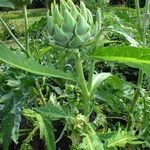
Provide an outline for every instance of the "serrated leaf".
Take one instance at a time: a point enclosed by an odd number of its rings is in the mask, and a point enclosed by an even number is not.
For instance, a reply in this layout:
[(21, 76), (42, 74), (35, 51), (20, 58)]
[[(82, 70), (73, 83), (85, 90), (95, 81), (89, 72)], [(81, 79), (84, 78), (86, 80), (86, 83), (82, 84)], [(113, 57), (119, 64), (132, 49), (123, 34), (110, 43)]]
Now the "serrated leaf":
[(69, 73), (67, 73), (57, 70), (53, 68), (48, 68), (38, 63), (34, 60), (28, 59), (23, 55), (22, 55), (19, 53), (12, 52), (5, 44), (4, 44), (0, 46), (0, 60), (6, 63), (23, 70), (36, 74), (47, 76), (59, 78), (75, 81), (75, 79), (73, 75)]
[(50, 121), (47, 119), (43, 119), (41, 115), (37, 115), (36, 117), (39, 125), (40, 133), (40, 138), (43, 138), (45, 141), (47, 148), (47, 150), (55, 150), (56, 148), (55, 142), (55, 138), (53, 132), (53, 128)]
[(117, 46), (119, 47), (114, 47), (100, 48), (96, 50), (95, 51), (91, 56), (92, 57), (96, 59), (105, 60), (103, 61), (108, 61), (116, 63), (123, 63), (129, 66), (136, 68), (142, 69), (144, 73), (146, 73), (149, 77), (150, 75), (150, 49), (146, 48), (139, 48), (128, 46)]
[(127, 144), (134, 144), (134, 142), (137, 144), (141, 144), (141, 142), (136, 141), (137, 139), (133, 132), (125, 130), (121, 130), (121, 128), (119, 128), (118, 132), (111, 137), (111, 138), (107, 140), (107, 146), (110, 147), (123, 147)]
[(50, 106), (44, 106), (36, 108), (33, 109), (35, 110), (42, 115), (49, 117), (53, 119), (69, 118), (73, 118), (73, 115), (69, 114), (67, 114), (62, 110), (59, 109), (59, 108), (52, 105)]
[[(42, 115), (36, 112), (31, 109), (25, 109), (24, 108), (23, 113), (25, 116), (26, 117), (29, 119), (34, 120), (34, 124), (40, 129), (40, 138), (44, 139), (47, 147), (47, 150), (54, 150), (56, 149), (55, 138), (53, 132), (53, 128), (50, 121), (49, 120), (46, 116), (43, 117)], [(29, 142), (28, 140), (27, 143)], [(34, 135), (34, 132), (33, 133)]]

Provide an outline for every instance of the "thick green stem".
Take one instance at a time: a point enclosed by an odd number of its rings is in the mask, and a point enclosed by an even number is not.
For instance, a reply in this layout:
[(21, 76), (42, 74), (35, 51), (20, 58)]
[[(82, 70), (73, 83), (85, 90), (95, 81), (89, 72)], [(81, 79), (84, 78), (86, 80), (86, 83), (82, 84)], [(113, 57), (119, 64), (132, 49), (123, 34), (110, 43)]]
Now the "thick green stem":
[(43, 104), (44, 106), (46, 103), (45, 98), (44, 97), (40, 86), (38, 80), (35, 80), (36, 87), (40, 97)]
[(87, 115), (88, 115), (90, 106), (90, 96), (87, 86), (86, 81), (84, 75), (82, 61), (80, 54), (77, 49), (77, 57), (75, 61), (77, 76), (78, 83), (82, 92), (83, 98), (83, 102), (84, 106), (83, 104), (84, 108), (83, 106), (84, 114)]
[(27, 11), (27, 7), (25, 4), (23, 7), (24, 20), (25, 24), (25, 46), (28, 56), (31, 56), (31, 53), (29, 47), (29, 38), (28, 25)]
[(149, 11), (150, 7), (150, 0), (146, 0), (144, 13), (143, 26), (143, 44), (146, 45), (147, 41), (147, 40), (146, 36), (149, 24), (149, 13), (150, 9)]
[[(135, 93), (131, 107), (130, 112), (132, 114), (134, 110), (134, 108), (138, 99), (140, 93), (139, 89), (136, 89)], [(139, 70), (138, 82), (138, 86), (141, 87), (143, 82), (143, 71), (141, 70)]]
[[(148, 15), (149, 13), (150, 4), (150, 0), (146, 0), (145, 8), (144, 17), (143, 24), (142, 21), (140, 12), (139, 1), (140, 0), (135, 0), (136, 7), (138, 19), (139, 19), (139, 31), (141, 35), (141, 40), (145, 46), (146, 44), (146, 39), (147, 29), (148, 25), (147, 27), (147, 22), (149, 19)], [(136, 103), (140, 94), (140, 93), (139, 89), (136, 89), (135, 93), (131, 107), (130, 112), (133, 113)], [(142, 70), (139, 70), (138, 82), (138, 86), (141, 87), (143, 82), (143, 78), (144, 74)]]
[(95, 60), (92, 60), (89, 70), (88, 83), (88, 90), (91, 91), (91, 89), (93, 78), (95, 65)]
[(135, 4), (137, 16), (139, 23), (138, 28), (139, 26), (139, 31), (141, 38), (141, 40), (143, 40), (142, 36), (143, 37), (142, 25), (142, 21), (140, 9), (139, 0), (135, 0)]

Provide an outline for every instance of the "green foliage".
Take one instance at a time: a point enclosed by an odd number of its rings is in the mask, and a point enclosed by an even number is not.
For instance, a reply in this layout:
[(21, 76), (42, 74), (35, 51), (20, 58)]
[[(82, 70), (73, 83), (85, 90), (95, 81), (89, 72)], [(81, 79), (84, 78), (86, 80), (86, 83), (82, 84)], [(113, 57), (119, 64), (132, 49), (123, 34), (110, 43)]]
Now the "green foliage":
[[(22, 18), (15, 20), (9, 20), (9, 15), (2, 14), (1, 16), (8, 20), (11, 26), (7, 25), (7, 34), (11, 39), (12, 44), (1, 44), (0, 48), (0, 143), (4, 150), (12, 149), (12, 143), (17, 149), (26, 150), (34, 150), (38, 144), (44, 149), (53, 150), (57, 149), (86, 150), (111, 150), (144, 149), (149, 149), (150, 145), (150, 119), (149, 88), (150, 66), (149, 31), (148, 4), (143, 12), (137, 7), (135, 10), (124, 7), (112, 7), (108, 5), (108, 1), (100, 0), (87, 0), (80, 3), (76, 0), (76, 5), (70, 0), (66, 1), (55, 1), (51, 6), (51, 10), (50, 15), (47, 5), (47, 17), (39, 16), (39, 22), (27, 17), (26, 9), (24, 9), (25, 15), (25, 24)], [(19, 39), (10, 27), (16, 22), (19, 24), (16, 31), (23, 32), (25, 27), (25, 33), (19, 35)], [(10, 17), (18, 18), (22, 16), (17, 10), (16, 15)], [(27, 26), (31, 19), (34, 24)], [(10, 43), (9, 38), (5, 39), (5, 43)], [(21, 5), (28, 4), (29, 1), (24, 1)], [(95, 14), (98, 7), (102, 7), (99, 11)], [(16, 41), (20, 49), (13, 43)], [(15, 1), (20, 5), (20, 1)], [(138, 78), (138, 68), (140, 70)], [(42, 14), (45, 13), (43, 8)], [(89, 8), (88, 10), (85, 5)]]
[(51, 76), (53, 77), (67, 79), (75, 81), (75, 79), (72, 74), (66, 73), (63, 72), (55, 69), (51, 66), (51, 70), (50, 68), (47, 68), (39, 64), (35, 61), (31, 59), (28, 59), (23, 55), (18, 52), (15, 53), (10, 50), (6, 45), (1, 45), (0, 48), (1, 52), (0, 50), (0, 60), (5, 62), (18, 68), (22, 69), (26, 71), (30, 71), (29, 72), (41, 75)]
[(3, 144), (3, 148), (4, 150), (8, 150), (9, 149), (9, 145), (11, 142), (11, 137), (12, 133), (11, 132), (13, 128), (14, 124), (14, 115), (16, 115), (12, 113), (13, 105), (13, 101), (9, 101), (11, 102), (8, 102), (8, 105), (7, 103), (3, 112), (3, 114), (5, 114), (2, 121), (2, 130)]
[(106, 141), (108, 147), (115, 147), (113, 148), (118, 147), (125, 147), (126, 144), (141, 144), (141, 143), (140, 141), (136, 141), (137, 139), (138, 138), (134, 135), (135, 134), (130, 131), (129, 132), (126, 130), (123, 131), (119, 128), (118, 132), (111, 137), (111, 138)]
[(87, 6), (88, 8), (92, 9), (99, 8), (97, 7), (103, 8), (107, 6), (108, 4), (108, 0), (82, 0)]
[(139, 68), (143, 70), (149, 77), (150, 75), (150, 73), (148, 68), (150, 67), (149, 54), (150, 56), (150, 49), (146, 48), (139, 48), (127, 46), (120, 46), (116, 47), (110, 47), (97, 49), (92, 55), (94, 58), (103, 60), (118, 63), (124, 63), (132, 67)]
[(93, 92), (97, 89), (100, 84), (102, 84), (102, 82), (106, 80), (108, 78), (112, 76), (112, 74), (108, 73), (99, 73), (101, 74), (97, 74), (93, 76), (93, 78), (91, 88), (91, 92)]
[(145, 146), (148, 146), (149, 148), (150, 144), (150, 103), (149, 99), (150, 101), (149, 97), (145, 98), (144, 97), (144, 102), (145, 100), (144, 105), (144, 119), (142, 125), (141, 137), (143, 138), (145, 142)]
[(12, 140), (16, 143), (18, 143), (19, 136), (19, 132), (21, 120), (21, 109), (22, 105), (20, 101), (18, 102), (16, 102), (13, 109), (13, 113), (15, 114), (14, 119), (14, 125), (12, 131)]
[(68, 114), (64, 111), (66, 110), (61, 110), (61, 109), (55, 106), (50, 106), (52, 105), (48, 106), (44, 106), (36, 108), (33, 109), (35, 110), (39, 113), (44, 116), (46, 116), (52, 119), (56, 119), (67, 118), (65, 119), (69, 118), (72, 118), (73, 117), (73, 113), (72, 115), (68, 113)]
[(18, 7), (22, 7), (22, 6), (31, 4), (33, 0), (8, 0), (11, 2), (16, 6)]
[(29, 144), (32, 140), (38, 129), (38, 126), (35, 126), (32, 131), (31, 131), (27, 137), (23, 142), (21, 146), (21, 150), (33, 150), (31, 145)]
[(94, 150), (100, 150), (98, 149), (104, 150), (103, 144), (100, 140), (96, 133), (91, 133), (87, 134), (83, 134), (84, 137), (82, 142), (79, 146), (79, 149), (83, 150), (81, 149)]
[(38, 115), (38, 119), (40, 131), (40, 137), (45, 139), (45, 140), (47, 147), (48, 150), (55, 150), (56, 148), (55, 142), (55, 138), (53, 132), (53, 130), (51, 129), (53, 129), (51, 124), (50, 121), (49, 121), (45, 119), (45, 120), (41, 118), (43, 117), (39, 116)]
[(34, 123), (37, 127), (38, 125), (38, 127), (40, 131), (40, 138), (45, 139), (45, 142), (48, 150), (55, 150), (56, 148), (55, 142), (55, 138), (53, 132), (53, 128), (50, 121), (43, 117), (37, 113), (30, 109), (25, 109), (23, 113), (24, 113), (24, 115), (30, 119), (34, 119), (35, 122)]

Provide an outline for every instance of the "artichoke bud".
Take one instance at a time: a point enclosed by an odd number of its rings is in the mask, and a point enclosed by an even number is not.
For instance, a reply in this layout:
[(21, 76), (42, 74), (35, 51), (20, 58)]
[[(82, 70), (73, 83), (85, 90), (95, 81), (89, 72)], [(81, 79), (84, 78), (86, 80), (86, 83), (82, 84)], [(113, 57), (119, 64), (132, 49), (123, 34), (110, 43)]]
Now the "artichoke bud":
[(48, 11), (47, 21), (48, 29), (48, 30), (52, 38), (53, 42), (61, 47), (71, 49), (78, 48), (91, 41), (91, 39), (94, 39), (101, 28), (101, 13), (99, 9), (98, 8), (97, 17), (97, 21), (94, 23), (92, 14), (91, 14), (90, 10), (86, 8), (85, 4), (82, 2), (80, 2), (80, 7), (76, 6), (71, 0), (64, 1), (66, 0), (61, 0), (59, 5), (54, 2), (51, 6), (51, 14), (50, 16)]
[(33, 0), (9, 0), (10, 2), (14, 4), (14, 5), (18, 7), (22, 7), (22, 6), (31, 4)]
[(47, 16), (47, 20), (48, 30), (50, 34), (53, 34), (54, 30), (54, 22), (52, 17), (50, 16), (51, 17)]

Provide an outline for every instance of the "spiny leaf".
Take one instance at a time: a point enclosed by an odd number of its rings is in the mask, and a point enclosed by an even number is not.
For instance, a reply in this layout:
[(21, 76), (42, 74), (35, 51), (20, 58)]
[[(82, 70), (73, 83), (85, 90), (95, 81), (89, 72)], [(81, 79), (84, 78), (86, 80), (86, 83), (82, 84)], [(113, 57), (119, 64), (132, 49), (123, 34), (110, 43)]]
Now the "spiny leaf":
[(35, 110), (42, 115), (52, 118), (56, 119), (65, 118), (73, 118), (73, 115), (72, 114), (68, 114), (64, 112), (64, 111), (59, 109), (58, 107), (52, 106), (41, 106), (43, 107), (34, 108), (34, 110)]
[(141, 144), (141, 143), (140, 141), (136, 141), (137, 139), (133, 132), (129, 131), (129, 132), (126, 130), (121, 130), (121, 128), (119, 128), (118, 132), (111, 137), (111, 138), (107, 140), (107, 146), (110, 147), (123, 147), (127, 144), (134, 144), (135, 140), (136, 142), (136, 144)]
[(75, 81), (75, 79), (73, 75), (69, 73), (67, 73), (57, 70), (53, 68), (48, 68), (39, 64), (34, 60), (28, 59), (24, 56), (19, 53), (15, 53), (10, 50), (5, 44), (4, 44), (0, 46), (0, 60), (11, 65), (13, 65), (13, 66), (26, 71), (36, 74), (47, 76), (59, 78)]
[(27, 137), (22, 143), (20, 150), (33, 150), (30, 144), (30, 141), (32, 141), (34, 136), (36, 133), (38, 129), (38, 128), (37, 124), (32, 130)]
[(36, 112), (30, 109), (25, 109), (24, 108), (23, 113), (25, 116), (26, 117), (29, 119), (34, 120), (34, 122), (36, 125), (40, 130), (40, 138), (44, 139), (47, 146), (47, 149), (50, 150), (55, 150), (56, 148), (55, 142), (55, 138), (53, 132), (53, 128), (50, 121), (45, 117), (43, 119), (43, 116)]
[(47, 147), (48, 150), (55, 150), (56, 148), (55, 142), (55, 138), (53, 132), (53, 128), (50, 121), (47, 119), (43, 119), (41, 115), (37, 115), (37, 118), (36, 116), (39, 125), (40, 133), (40, 138), (44, 138), (46, 143)]

